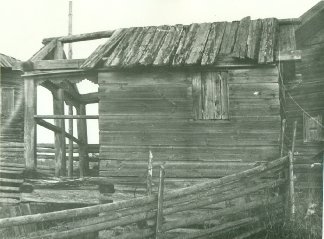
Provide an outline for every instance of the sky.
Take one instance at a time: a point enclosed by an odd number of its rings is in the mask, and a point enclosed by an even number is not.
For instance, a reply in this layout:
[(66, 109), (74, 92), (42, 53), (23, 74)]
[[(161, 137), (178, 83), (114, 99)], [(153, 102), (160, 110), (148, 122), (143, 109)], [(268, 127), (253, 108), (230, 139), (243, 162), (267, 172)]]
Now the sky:
[[(319, 0), (117, 0), (73, 0), (73, 21), (72, 34), (86, 33), (138, 26), (152, 26), (196, 23), (239, 20), (249, 15), (253, 19), (272, 17), (280, 19), (291, 18), (297, 18), (319, 2)], [(23, 61), (27, 60), (42, 47), (42, 38), (63, 36), (68, 34), (68, 22), (69, 0), (0, 0), (0, 52)], [(73, 59), (87, 58), (96, 47), (107, 39), (98, 40), (78, 43), (73, 43)], [(38, 89), (38, 98), (42, 98), (42, 103), (38, 105), (38, 114), (52, 114), (51, 102), (52, 103), (51, 95), (43, 89)], [(96, 132), (89, 135), (89, 143), (98, 143), (98, 131), (97, 122), (91, 122), (89, 126), (89, 132)], [(97, 90), (97, 86), (85, 81), (80, 86), (81, 94)], [(41, 140), (48, 139), (46, 129), (38, 129), (38, 136)], [(94, 106), (87, 108), (87, 114), (98, 114), (98, 109)]]

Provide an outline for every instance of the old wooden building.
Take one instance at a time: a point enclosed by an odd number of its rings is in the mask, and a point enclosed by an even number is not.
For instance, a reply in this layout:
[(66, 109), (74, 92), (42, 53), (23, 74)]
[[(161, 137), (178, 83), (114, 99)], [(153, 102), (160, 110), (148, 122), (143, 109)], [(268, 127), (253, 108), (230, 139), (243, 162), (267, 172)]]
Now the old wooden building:
[(23, 81), (21, 77), (22, 73), (21, 71), (13, 71), (12, 66), (14, 62), (19, 61), (12, 57), (0, 53), (0, 97), (1, 124), (0, 139), (0, 159), (6, 159), (12, 162), (17, 158), (23, 158), (24, 127), (24, 90)]
[[(55, 132), (56, 158), (57, 175), (65, 173), (65, 137), (72, 139), (84, 151), (80, 153), (80, 175), (86, 174), (87, 165), (86, 158), (87, 145), (82, 123), (80, 123), (78, 139), (63, 130), (64, 120), (74, 118), (83, 122), (88, 118), (99, 118), (100, 142), (100, 176), (108, 178), (126, 191), (140, 193), (145, 186), (148, 159), (153, 156), (153, 176), (157, 176), (155, 168), (160, 165), (165, 165), (167, 189), (186, 186), (206, 179), (217, 178), (252, 167), (256, 164), (273, 160), (279, 157), (279, 142), (283, 112), (280, 75), (283, 68), (293, 68), (295, 60), (300, 60), (301, 51), (296, 50), (294, 27), (301, 22), (297, 19), (284, 19), (280, 20), (273, 18), (252, 20), (248, 16), (240, 21), (152, 27), (138, 27), (64, 37), (44, 39), (45, 46), (28, 61), (17, 66), (29, 73), (24, 76), (27, 98), (25, 116), (25, 156), (27, 169), (36, 169), (35, 154), (36, 150), (35, 131), (36, 123)], [(109, 37), (108, 41), (99, 47), (86, 59), (64, 60), (63, 43), (95, 39)], [(52, 92), (54, 103), (54, 116), (45, 116), (37, 115), (35, 105), (36, 97), (35, 93), (36, 85), (43, 85)], [(99, 93), (90, 95), (81, 95), (69, 84), (81, 81), (86, 78), (99, 85)], [(86, 116), (84, 109), (86, 103), (99, 102), (99, 116)], [(63, 101), (77, 108), (78, 115), (64, 115)], [(55, 125), (50, 124), (43, 119), (56, 118)]]
[[(323, 99), (324, 95), (324, 59), (323, 55), (324, 49), (324, 1), (321, 1), (300, 17), (302, 24), (296, 28), (296, 40), (297, 48), (302, 50), (302, 61), (296, 63), (296, 72), (299, 77), (288, 77), (284, 82), (286, 93), (285, 95), (287, 124), (288, 128), (287, 134), (292, 135), (292, 121), (298, 121), (295, 159), (296, 173), (296, 188), (306, 192), (300, 198), (306, 208), (313, 203), (317, 204), (322, 202), (322, 167), (321, 165), (323, 157), (323, 121), (324, 103)], [(295, 74), (292, 70), (287, 71)]]

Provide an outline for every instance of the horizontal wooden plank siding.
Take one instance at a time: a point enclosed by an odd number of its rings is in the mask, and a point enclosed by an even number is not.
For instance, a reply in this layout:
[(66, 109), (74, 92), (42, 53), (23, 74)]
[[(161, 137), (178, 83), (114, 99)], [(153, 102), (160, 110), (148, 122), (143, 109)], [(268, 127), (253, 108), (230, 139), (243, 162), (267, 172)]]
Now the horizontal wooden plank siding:
[[(24, 123), (24, 90), (23, 81), (20, 77), (22, 73), (17, 71), (12, 71), (11, 69), (7, 69), (1, 68), (1, 88), (12, 89), (13, 93), (13, 108), (11, 112), (7, 112), (1, 115), (0, 146), (0, 159), (18, 158), (22, 159), (23, 155)], [(1, 105), (3, 110), (6, 106), (5, 105)], [(5, 146), (11, 144), (10, 148)], [(19, 151), (13, 149), (19, 148)], [(2, 104), (6, 104), (3, 101)]]
[[(176, 180), (169, 186), (174, 188), (188, 185), (184, 182), (197, 182), (202, 179), (221, 177), (236, 172), (253, 167), (257, 162), (273, 160), (278, 157), (280, 129), (278, 71), (275, 66), (252, 69), (241, 69), (226, 71), (228, 79), (229, 119), (217, 119), (209, 120), (196, 118), (194, 107), (196, 103), (192, 86), (194, 77), (202, 73), (198, 72), (168, 71), (154, 70), (143, 72), (105, 72), (99, 73), (99, 102), (100, 158), (100, 176), (108, 177), (122, 187), (126, 187), (130, 191), (135, 188), (133, 184), (139, 184), (137, 191), (145, 185), (145, 175), (147, 168), (149, 149), (153, 154), (153, 165), (164, 165), (167, 179)], [(153, 168), (153, 178), (159, 173)]]
[[(322, 167), (315, 164), (322, 163), (323, 155), (323, 141), (319, 141), (305, 142), (304, 131), (305, 117), (315, 117), (319, 115), (324, 116), (324, 84), (323, 80), (324, 70), (324, 40), (318, 37), (324, 29), (323, 25), (318, 23), (323, 22), (323, 12), (312, 20), (297, 30), (296, 35), (297, 45), (302, 52), (302, 61), (296, 64), (296, 73), (303, 76), (298, 82), (292, 79), (285, 79), (285, 85), (287, 89), (286, 96), (287, 126), (288, 124), (287, 133), (288, 138), (292, 133), (292, 123), (297, 120), (297, 129), (295, 162), (296, 172), (296, 188), (308, 190), (322, 188)], [(323, 122), (319, 122), (319, 127), (323, 128)], [(312, 203), (316, 203), (316, 199), (313, 199)], [(317, 196), (322, 197), (321, 193)]]

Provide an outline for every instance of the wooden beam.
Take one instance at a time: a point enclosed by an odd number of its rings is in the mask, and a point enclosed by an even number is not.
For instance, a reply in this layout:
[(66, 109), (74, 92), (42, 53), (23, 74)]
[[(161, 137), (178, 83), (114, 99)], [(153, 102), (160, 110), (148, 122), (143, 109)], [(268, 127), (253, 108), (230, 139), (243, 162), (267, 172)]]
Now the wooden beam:
[[(62, 134), (63, 130), (60, 132), (62, 133), (55, 132), (55, 175), (56, 177), (65, 175), (65, 170), (63, 169), (62, 162), (65, 161), (66, 163), (66, 152), (65, 137), (63, 138)], [(62, 89), (58, 89), (57, 92), (52, 92), (53, 96), (53, 111), (54, 115), (64, 115), (64, 92)], [(61, 129), (64, 129), (64, 133), (65, 131), (65, 127), (64, 120), (55, 118), (57, 119), (54, 119), (55, 126), (59, 127)]]
[[(82, 100), (81, 97), (77, 94), (73, 94), (72, 92), (65, 89), (63, 89), (65, 92), (65, 100), (67, 103), (68, 104), (72, 104), (76, 107), (80, 107), (79, 106)], [(61, 88), (61, 85), (56, 84), (50, 81), (44, 81), (41, 85), (46, 88), (50, 91), (52, 92), (56, 92), (57, 90)]]
[(302, 51), (300, 50), (289, 50), (285, 51), (275, 52), (275, 58), (277, 62), (282, 61), (280, 62), (287, 61), (300, 61), (302, 59), (301, 54), (302, 56)]
[[(40, 119), (36, 119), (36, 123), (41, 126), (54, 132), (57, 133), (61, 134), (62, 130), (61, 128), (50, 123), (45, 121), (45, 120)], [(65, 133), (65, 137), (72, 140), (74, 142), (80, 145), (83, 145), (84, 143), (83, 141), (76, 138), (72, 135), (68, 133)]]
[(77, 42), (82, 41), (92, 40), (111, 37), (115, 30), (110, 30), (108, 31), (102, 31), (90, 33), (73, 35), (65, 36), (58, 37), (44, 38), (42, 42), (43, 44), (47, 44), (47, 43), (56, 39), (62, 42), (63, 43)]
[[(81, 64), (86, 60), (84, 59), (61, 59), (57, 60), (42, 60), (36, 61), (30, 62), (32, 61), (18, 62), (18, 61), (13, 63), (12, 69), (15, 70), (31, 71), (34, 70), (46, 70), (67, 69), (78, 69)], [(25, 67), (27, 66), (28, 68)]]
[(24, 116), (24, 156), (25, 160), (26, 170), (31, 170), (31, 171), (35, 170), (37, 165), (36, 150), (37, 141), (36, 124), (34, 118), (35, 113), (36, 115), (37, 109), (37, 89), (35, 84), (34, 79), (30, 78), (31, 79), (25, 79), (24, 82), (25, 109)]
[(50, 41), (36, 53), (30, 58), (30, 61), (41, 60), (42, 60), (57, 46), (57, 42), (56, 39), (54, 39)]
[(86, 104), (99, 103), (99, 93), (97, 92), (92, 92), (94, 93), (82, 94), (81, 95), (82, 102)]
[(302, 24), (302, 20), (299, 18), (289, 18), (287, 19), (278, 19), (279, 24), (280, 26), (285, 25), (298, 25)]
[(63, 43), (61, 41), (57, 41), (56, 44), (56, 46), (54, 50), (54, 59), (63, 59), (64, 55)]
[(99, 119), (99, 115), (34, 115), (34, 118), (37, 119)]
[[(73, 178), (73, 140), (71, 139), (69, 139), (69, 149), (68, 151), (69, 155), (68, 160), (68, 176), (69, 178)], [(73, 119), (69, 119), (69, 134), (72, 135), (73, 135)], [(73, 106), (71, 105), (67, 106), (69, 107), (68, 114), (72, 116), (73, 114)]]

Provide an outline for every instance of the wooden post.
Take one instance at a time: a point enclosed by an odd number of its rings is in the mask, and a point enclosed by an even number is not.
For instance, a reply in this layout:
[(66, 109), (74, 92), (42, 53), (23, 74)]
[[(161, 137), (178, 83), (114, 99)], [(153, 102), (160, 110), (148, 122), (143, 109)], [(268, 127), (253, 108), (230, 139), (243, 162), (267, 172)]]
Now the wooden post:
[(283, 157), (284, 152), (285, 138), (286, 121), (286, 119), (283, 119), (282, 122), (281, 136), (280, 139), (281, 140), (280, 145), (280, 157)]
[(290, 207), (290, 211), (291, 219), (294, 220), (295, 210), (295, 206), (294, 187), (294, 180), (293, 167), (294, 155), (295, 145), (297, 126), (297, 121), (295, 121), (293, 127), (293, 131), (292, 146), (291, 150), (289, 154), (289, 191)]
[[(54, 122), (57, 127), (61, 128), (61, 133), (55, 133), (55, 176), (57, 177), (66, 175), (66, 153), (65, 132), (65, 124), (64, 119), (54, 119)], [(54, 115), (64, 115), (64, 93), (63, 89), (59, 89), (55, 92), (51, 92), (53, 93), (53, 111)]]
[(37, 87), (34, 81), (34, 79), (30, 78), (26, 79), (25, 77), (24, 82), (24, 94), (25, 100), (24, 123), (24, 154), (26, 170), (32, 172), (36, 170), (37, 164), (37, 157), (36, 152), (37, 148), (37, 140), (36, 123), (33, 116), (37, 113)]
[(159, 239), (159, 235), (161, 232), (161, 228), (163, 217), (163, 201), (164, 183), (164, 179), (165, 173), (164, 168), (162, 165), (160, 168), (159, 189), (158, 192), (158, 198), (157, 213), (156, 230), (156, 239)]
[(152, 180), (153, 172), (153, 156), (151, 150), (149, 152), (149, 157), (147, 173), (147, 194), (148, 196), (152, 195), (152, 182), (153, 178)]
[[(87, 153), (87, 128), (86, 119), (78, 119), (77, 122), (78, 134), (78, 138), (84, 142), (84, 145), (79, 145), (79, 159), (80, 177), (81, 177), (85, 176), (88, 172), (89, 168), (89, 163), (86, 157)], [(86, 108), (85, 104), (80, 104), (80, 106), (78, 114), (81, 115), (86, 115)]]
[[(73, 140), (71, 139), (69, 139), (69, 149), (68, 166), (68, 176), (69, 178), (73, 178)], [(69, 119), (69, 134), (72, 135), (73, 135), (73, 119)], [(71, 105), (69, 105), (69, 115), (73, 115), (73, 106)]]

